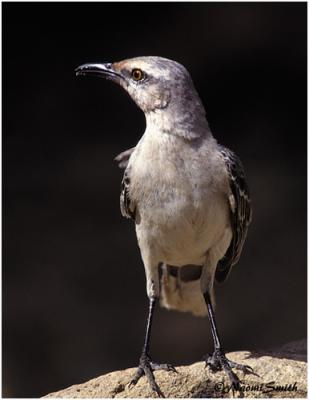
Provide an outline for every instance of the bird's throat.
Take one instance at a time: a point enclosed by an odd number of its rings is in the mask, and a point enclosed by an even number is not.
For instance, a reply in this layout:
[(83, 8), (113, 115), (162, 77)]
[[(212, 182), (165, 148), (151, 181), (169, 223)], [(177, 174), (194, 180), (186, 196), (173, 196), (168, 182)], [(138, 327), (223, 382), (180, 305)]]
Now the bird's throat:
[(169, 108), (152, 111), (145, 114), (147, 126), (147, 130), (156, 131), (175, 136), (177, 136), (186, 140), (194, 140), (205, 137), (212, 136), (209, 126), (204, 114), (196, 114), (189, 112), (179, 113), (181, 112), (174, 112)]

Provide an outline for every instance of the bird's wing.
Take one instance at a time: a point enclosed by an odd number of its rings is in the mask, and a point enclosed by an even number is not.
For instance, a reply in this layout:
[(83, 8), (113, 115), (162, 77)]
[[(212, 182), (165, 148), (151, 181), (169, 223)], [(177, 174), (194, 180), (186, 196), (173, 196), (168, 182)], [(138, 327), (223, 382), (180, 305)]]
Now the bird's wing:
[(250, 197), (248, 187), (245, 178), (244, 170), (241, 162), (234, 152), (222, 146), (219, 147), (226, 166), (228, 174), (231, 192), (229, 199), (232, 228), (233, 236), (229, 247), (224, 257), (219, 262), (216, 271), (215, 277), (218, 282), (223, 282), (226, 278), (232, 266), (238, 262), (247, 233), (248, 227), (251, 221), (252, 213)]
[(116, 156), (114, 160), (118, 162), (118, 164), (119, 168), (124, 169), (127, 167), (130, 157), (133, 152), (135, 148), (136, 147), (133, 147), (123, 152)]
[(130, 193), (130, 172), (129, 168), (126, 168), (121, 185), (120, 204), (120, 206), (121, 212), (124, 217), (131, 218), (135, 221), (135, 207), (133, 203), (130, 198), (129, 191)]

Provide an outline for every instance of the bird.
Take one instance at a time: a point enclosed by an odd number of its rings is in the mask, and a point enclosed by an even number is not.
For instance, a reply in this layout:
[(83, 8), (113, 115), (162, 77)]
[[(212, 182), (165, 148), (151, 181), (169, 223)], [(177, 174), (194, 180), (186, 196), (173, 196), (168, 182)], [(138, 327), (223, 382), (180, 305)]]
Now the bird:
[(250, 366), (236, 363), (227, 358), (219, 336), (215, 315), (214, 282), (222, 283), (226, 280), (232, 268), (239, 260), (252, 217), (251, 201), (242, 163), (235, 153), (217, 142), (213, 135), (207, 120), (205, 109), (187, 69), (178, 62), (158, 56), (142, 56), (111, 63), (89, 63), (78, 66), (75, 71), (78, 76), (97, 76), (113, 81), (125, 90), (145, 115), (146, 129), (136, 146), (121, 153), (115, 158), (124, 172), (121, 185), (120, 206), (122, 215), (134, 221), (137, 239), (146, 274), (146, 287), (149, 303), (145, 339), (138, 367), (130, 385), (134, 386), (142, 376), (146, 377), (153, 391), (160, 397), (165, 397), (155, 379), (154, 371), (160, 369), (177, 372), (173, 365), (154, 363), (150, 355), (150, 340), (154, 310), (157, 303), (166, 308), (191, 313), (196, 316), (208, 316), (214, 344), (214, 352), (205, 358), (206, 365), (214, 372), (224, 370), (235, 388), (240, 381), (234, 369), (250, 374), (254, 372)]

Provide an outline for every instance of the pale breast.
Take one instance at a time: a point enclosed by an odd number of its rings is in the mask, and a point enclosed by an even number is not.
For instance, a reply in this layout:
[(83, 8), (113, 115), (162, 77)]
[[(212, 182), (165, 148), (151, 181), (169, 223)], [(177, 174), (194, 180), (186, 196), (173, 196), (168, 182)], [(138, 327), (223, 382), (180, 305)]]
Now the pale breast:
[(143, 242), (143, 246), (150, 246), (152, 253), (156, 253), (159, 260), (174, 265), (182, 265), (188, 263), (196, 263), (203, 259), (206, 252), (220, 236), (229, 223), (227, 199), (224, 192), (223, 183), (218, 185), (216, 181), (220, 178), (215, 170), (207, 170), (207, 160), (203, 163), (197, 151), (189, 149), (185, 154), (175, 151), (167, 151), (169, 143), (164, 147), (156, 147), (144, 141), (141, 150), (136, 154), (132, 169), (130, 195), (134, 198), (139, 216), (136, 229), (139, 242)]

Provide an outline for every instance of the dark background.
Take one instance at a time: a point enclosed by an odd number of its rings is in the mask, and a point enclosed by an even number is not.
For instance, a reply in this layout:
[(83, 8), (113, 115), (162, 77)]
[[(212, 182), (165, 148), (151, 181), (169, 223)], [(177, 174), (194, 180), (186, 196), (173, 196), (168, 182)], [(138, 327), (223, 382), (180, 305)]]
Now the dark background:
[[(207, 111), (209, 123), (217, 140), (236, 151), (244, 163), (253, 199), (254, 217), (241, 260), (226, 284), (217, 288), (217, 318), (224, 346), (227, 350), (271, 348), (306, 336), (306, 35), (306, 3), (33, 3), (2, 3), (3, 29), (3, 348), (3, 395), (7, 397), (35, 397), (78, 383), (112, 370), (135, 366), (140, 355), (147, 309), (144, 273), (132, 222), (122, 218), (119, 209), (119, 190), (122, 174), (112, 159), (116, 154), (136, 144), (145, 129), (144, 116), (124, 91), (110, 82), (92, 78), (75, 78), (74, 67), (86, 62), (108, 62), (141, 55), (159, 55), (182, 62), (190, 72)], [(185, 364), (199, 360), (213, 348), (208, 321), (189, 315), (158, 309), (155, 318), (151, 353), (156, 361)]]

